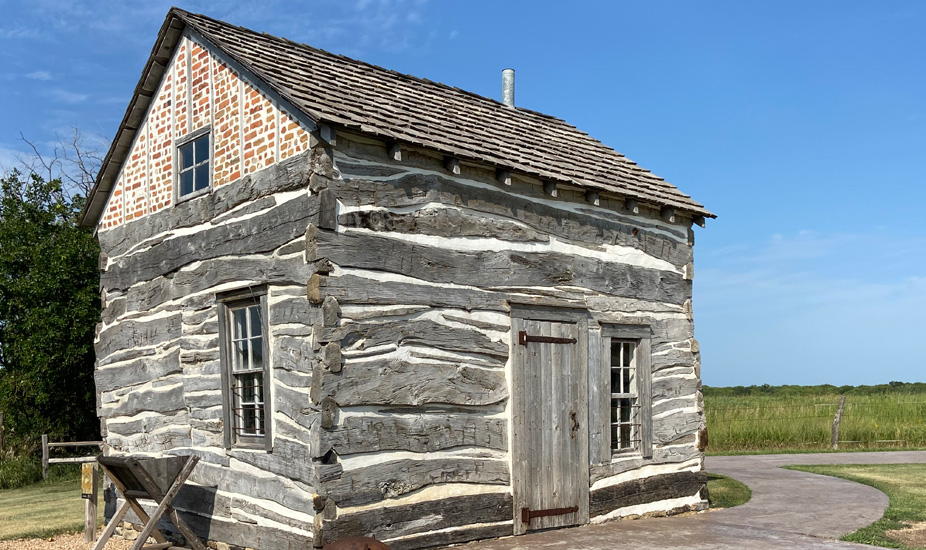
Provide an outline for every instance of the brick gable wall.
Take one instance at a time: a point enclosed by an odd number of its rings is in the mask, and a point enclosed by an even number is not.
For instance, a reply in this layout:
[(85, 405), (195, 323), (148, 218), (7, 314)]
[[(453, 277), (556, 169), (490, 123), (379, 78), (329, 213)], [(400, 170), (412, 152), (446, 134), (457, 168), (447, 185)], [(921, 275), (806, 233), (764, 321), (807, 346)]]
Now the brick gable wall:
[(294, 117), (205, 46), (185, 37), (177, 47), (172, 65), (165, 72), (161, 84), (118, 177), (99, 225), (99, 231), (107, 230), (170, 207), (174, 201), (176, 141), (202, 128), (211, 127), (213, 187), (225, 185), (306, 150), (309, 144), (309, 133)]

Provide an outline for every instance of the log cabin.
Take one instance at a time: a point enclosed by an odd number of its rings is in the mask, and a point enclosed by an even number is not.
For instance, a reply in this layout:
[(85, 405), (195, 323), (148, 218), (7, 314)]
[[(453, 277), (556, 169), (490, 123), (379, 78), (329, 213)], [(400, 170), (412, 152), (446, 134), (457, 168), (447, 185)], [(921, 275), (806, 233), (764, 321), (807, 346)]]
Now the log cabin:
[(694, 227), (715, 215), (675, 187), (560, 119), (515, 106), (510, 70), (502, 102), (173, 8), (167, 15), (83, 213), (82, 224), (94, 227), (101, 247), (102, 320), (97, 333), (95, 382), (106, 454), (154, 457), (195, 454), (201, 459), (177, 502), (178, 511), (202, 538), (234, 547), (261, 549), (303, 548), (350, 536), (373, 536), (396, 549), (422, 548), (621, 518), (674, 514), (706, 508), (703, 456), (706, 435), (692, 304)]

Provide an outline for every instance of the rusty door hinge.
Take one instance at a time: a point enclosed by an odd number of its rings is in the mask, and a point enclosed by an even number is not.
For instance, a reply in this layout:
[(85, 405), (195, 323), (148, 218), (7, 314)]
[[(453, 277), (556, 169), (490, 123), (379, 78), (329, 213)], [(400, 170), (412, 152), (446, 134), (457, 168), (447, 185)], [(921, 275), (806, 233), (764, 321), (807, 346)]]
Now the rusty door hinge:
[(579, 508), (578, 506), (571, 506), (573, 507), (547, 509), (541, 510), (531, 510), (527, 507), (523, 507), (521, 511), (521, 518), (523, 523), (529, 523), (531, 519), (538, 517), (544, 517), (562, 515), (578, 512)]
[(573, 344), (578, 342), (575, 338), (564, 338), (544, 336), (538, 336), (528, 335), (526, 331), (519, 331), (518, 339), (519, 345), (526, 345), (530, 342), (542, 343), (565, 344)]

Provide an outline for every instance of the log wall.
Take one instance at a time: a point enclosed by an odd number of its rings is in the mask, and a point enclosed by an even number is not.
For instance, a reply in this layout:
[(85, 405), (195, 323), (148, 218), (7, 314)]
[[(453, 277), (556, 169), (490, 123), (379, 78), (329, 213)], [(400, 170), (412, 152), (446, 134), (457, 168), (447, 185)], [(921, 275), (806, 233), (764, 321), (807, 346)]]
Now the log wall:
[[(351, 134), (338, 132), (335, 144), (318, 141), (313, 149), (179, 205), (101, 232), (104, 311), (97, 344), (99, 408), (110, 453), (195, 453), (204, 458), (191, 480), (213, 498), (207, 507), (190, 497), (182, 507), (208, 537), (241, 547), (268, 548), (355, 535), (376, 536), (396, 549), (419, 548), (513, 533), (510, 457), (511, 303), (588, 310), (593, 341), (605, 324), (649, 325), (652, 329), (653, 459), (622, 455), (590, 465), (592, 520), (702, 508), (702, 452), (697, 448), (703, 423), (698, 349), (693, 332), (691, 289), (693, 239), (689, 220), (664, 221), (657, 210), (603, 196), (589, 203), (582, 189), (559, 188), (553, 196), (543, 182), (516, 177), (508, 184), (496, 180), (494, 169), (462, 162), (457, 175), (442, 158), (422, 150), (402, 149), (400, 162), (389, 146)], [(267, 287), (272, 372), (273, 452), (224, 448), (216, 295), (250, 285)]]

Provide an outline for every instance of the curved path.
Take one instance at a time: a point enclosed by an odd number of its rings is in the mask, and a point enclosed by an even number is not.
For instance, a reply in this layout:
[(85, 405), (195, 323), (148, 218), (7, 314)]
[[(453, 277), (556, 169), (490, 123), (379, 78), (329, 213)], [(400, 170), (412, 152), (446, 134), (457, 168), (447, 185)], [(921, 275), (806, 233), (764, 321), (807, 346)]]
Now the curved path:
[(840, 479), (781, 469), (780, 466), (800, 464), (865, 464), (926, 463), (926, 451), (901, 451), (897, 452), (734, 456), (706, 458), (706, 470), (739, 479), (753, 490), (753, 497), (747, 504), (733, 508), (684, 517), (620, 521), (473, 543), (462, 547), (473, 550), (569, 549), (610, 550), (616, 548), (685, 549), (798, 549), (813, 550), (864, 549), (871, 550), (871, 546), (842, 542), (834, 539), (872, 523), (881, 517), (888, 504), (888, 498), (877, 489)]

